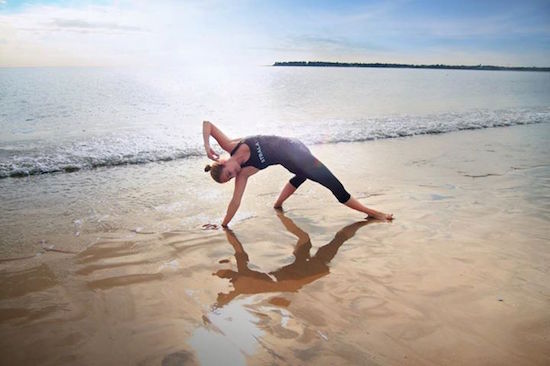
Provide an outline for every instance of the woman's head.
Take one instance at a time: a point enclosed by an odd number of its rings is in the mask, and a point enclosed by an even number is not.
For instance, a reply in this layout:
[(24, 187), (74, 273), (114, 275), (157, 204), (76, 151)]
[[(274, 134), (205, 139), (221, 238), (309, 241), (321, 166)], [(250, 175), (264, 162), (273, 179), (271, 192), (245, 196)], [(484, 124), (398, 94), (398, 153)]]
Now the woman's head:
[(220, 183), (224, 183), (230, 180), (236, 176), (239, 172), (241, 168), (239, 164), (234, 161), (230, 159), (226, 161), (215, 162), (211, 165), (206, 165), (204, 172), (210, 172), (211, 176), (216, 182)]
[(221, 177), (223, 169), (223, 165), (218, 163), (214, 163), (211, 165), (206, 165), (204, 169), (205, 172), (210, 172), (211, 176), (216, 182), (220, 183), (224, 183), (225, 182), (221, 180)]

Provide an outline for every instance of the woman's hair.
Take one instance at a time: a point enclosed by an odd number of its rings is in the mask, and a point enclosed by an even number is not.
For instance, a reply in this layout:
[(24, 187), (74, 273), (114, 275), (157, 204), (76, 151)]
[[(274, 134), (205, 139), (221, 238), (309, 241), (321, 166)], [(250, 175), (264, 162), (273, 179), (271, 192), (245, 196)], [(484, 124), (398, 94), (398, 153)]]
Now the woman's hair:
[(223, 165), (216, 162), (211, 165), (207, 164), (204, 169), (205, 172), (210, 172), (211, 176), (216, 182), (221, 183), (221, 174), (223, 169)]

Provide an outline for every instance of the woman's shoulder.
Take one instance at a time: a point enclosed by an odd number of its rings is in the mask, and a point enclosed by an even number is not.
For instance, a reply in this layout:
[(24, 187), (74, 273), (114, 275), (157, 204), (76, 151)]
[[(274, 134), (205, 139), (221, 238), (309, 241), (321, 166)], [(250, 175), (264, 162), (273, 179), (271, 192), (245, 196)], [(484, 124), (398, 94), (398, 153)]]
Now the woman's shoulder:
[(236, 139), (232, 142), (234, 142), (234, 146), (231, 151), (230, 154), (232, 157), (235, 154), (238, 149), (245, 141), (244, 137), (239, 139)]

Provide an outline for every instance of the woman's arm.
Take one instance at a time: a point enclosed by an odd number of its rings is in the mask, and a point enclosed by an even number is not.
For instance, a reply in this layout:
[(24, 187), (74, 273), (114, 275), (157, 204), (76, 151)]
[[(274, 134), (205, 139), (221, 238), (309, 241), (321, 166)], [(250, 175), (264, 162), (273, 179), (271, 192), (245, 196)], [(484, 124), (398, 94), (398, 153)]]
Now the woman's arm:
[(241, 200), (247, 184), (248, 176), (243, 174), (239, 174), (235, 179), (235, 184), (233, 196), (228, 206), (226, 215), (222, 223), (222, 227), (227, 227), (229, 223), (234, 216), (238, 209), (240, 205)]
[(219, 155), (214, 152), (210, 146), (209, 139), (210, 136), (214, 137), (214, 138), (222, 148), (229, 153), (231, 152), (238, 142), (238, 139), (233, 140), (228, 138), (222, 131), (218, 129), (215, 125), (208, 121), (203, 121), (203, 136), (204, 144), (207, 154), (210, 158), (214, 160), (218, 160)]

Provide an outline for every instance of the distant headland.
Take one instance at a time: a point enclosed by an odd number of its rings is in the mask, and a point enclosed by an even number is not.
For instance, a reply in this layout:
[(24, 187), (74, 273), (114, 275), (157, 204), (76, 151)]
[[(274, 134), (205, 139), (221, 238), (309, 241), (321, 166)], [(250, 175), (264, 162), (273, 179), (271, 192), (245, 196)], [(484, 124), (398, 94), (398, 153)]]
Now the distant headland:
[(476, 70), (499, 71), (531, 71), (546, 72), (550, 71), (550, 67), (511, 67), (487, 65), (455, 65), (435, 64), (427, 65), (423, 64), (419, 65), (411, 64), (381, 63), (354, 63), (336, 62), (314, 61), (291, 61), (287, 62), (275, 62), (272, 66), (318, 67), (351, 67), (374, 68), (400, 68), (423, 69), (434, 69), (457, 70)]

